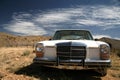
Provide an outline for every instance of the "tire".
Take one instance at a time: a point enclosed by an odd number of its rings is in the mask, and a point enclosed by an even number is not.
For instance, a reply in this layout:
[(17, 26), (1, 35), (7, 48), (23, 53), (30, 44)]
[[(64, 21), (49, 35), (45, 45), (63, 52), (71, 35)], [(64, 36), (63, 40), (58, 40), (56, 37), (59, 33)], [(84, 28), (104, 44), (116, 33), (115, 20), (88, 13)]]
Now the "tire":
[(96, 70), (98, 72), (98, 76), (101, 77), (103, 77), (107, 75), (107, 68), (100, 68)]

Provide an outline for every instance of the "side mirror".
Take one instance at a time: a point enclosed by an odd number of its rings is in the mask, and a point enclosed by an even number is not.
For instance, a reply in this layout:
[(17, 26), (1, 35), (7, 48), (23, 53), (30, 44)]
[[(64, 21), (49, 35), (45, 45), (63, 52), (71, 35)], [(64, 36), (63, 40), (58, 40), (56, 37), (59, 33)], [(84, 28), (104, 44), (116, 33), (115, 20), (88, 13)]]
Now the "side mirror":
[(51, 38), (48, 40), (53, 40)]
[(100, 40), (96, 38), (93, 40), (98, 41)]

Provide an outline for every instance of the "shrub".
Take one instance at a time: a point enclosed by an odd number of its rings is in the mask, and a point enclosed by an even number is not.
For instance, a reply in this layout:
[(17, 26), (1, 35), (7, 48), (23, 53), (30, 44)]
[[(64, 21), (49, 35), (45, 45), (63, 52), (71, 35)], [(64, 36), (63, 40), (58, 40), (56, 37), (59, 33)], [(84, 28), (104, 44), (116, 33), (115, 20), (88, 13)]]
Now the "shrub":
[(22, 55), (23, 56), (29, 56), (30, 52), (29, 50), (25, 50)]

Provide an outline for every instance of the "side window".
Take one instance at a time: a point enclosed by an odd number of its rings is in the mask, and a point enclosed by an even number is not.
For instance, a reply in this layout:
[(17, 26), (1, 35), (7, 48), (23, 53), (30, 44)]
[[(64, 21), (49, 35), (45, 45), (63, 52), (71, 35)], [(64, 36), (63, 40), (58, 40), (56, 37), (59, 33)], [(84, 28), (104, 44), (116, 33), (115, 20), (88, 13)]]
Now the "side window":
[(54, 37), (53, 35), (53, 40), (59, 40), (61, 36), (59, 31), (55, 32)]

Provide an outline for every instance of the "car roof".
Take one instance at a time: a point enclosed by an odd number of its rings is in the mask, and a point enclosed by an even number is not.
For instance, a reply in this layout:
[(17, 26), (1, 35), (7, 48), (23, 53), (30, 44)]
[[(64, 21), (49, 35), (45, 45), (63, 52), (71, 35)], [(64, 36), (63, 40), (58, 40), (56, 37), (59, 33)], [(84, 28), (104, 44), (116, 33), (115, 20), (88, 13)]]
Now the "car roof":
[(82, 31), (91, 32), (89, 30), (81, 29), (61, 29), (59, 30), (55, 30), (58, 31)]

